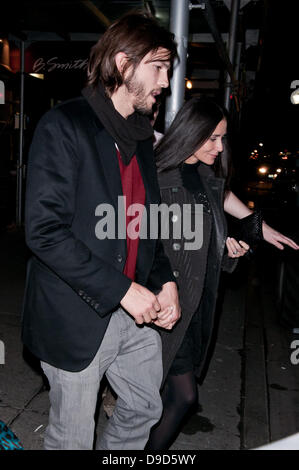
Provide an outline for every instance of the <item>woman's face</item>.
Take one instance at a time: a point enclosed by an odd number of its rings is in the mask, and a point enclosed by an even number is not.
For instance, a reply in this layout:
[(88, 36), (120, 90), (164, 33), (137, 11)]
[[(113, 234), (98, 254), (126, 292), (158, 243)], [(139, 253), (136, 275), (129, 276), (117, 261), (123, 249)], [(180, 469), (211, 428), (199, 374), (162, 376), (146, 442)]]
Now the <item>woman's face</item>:
[(184, 162), (188, 164), (193, 164), (199, 161), (204, 163), (208, 165), (213, 165), (218, 155), (223, 149), (223, 145), (222, 141), (227, 131), (227, 122), (224, 117), (219, 123), (207, 141), (189, 157)]

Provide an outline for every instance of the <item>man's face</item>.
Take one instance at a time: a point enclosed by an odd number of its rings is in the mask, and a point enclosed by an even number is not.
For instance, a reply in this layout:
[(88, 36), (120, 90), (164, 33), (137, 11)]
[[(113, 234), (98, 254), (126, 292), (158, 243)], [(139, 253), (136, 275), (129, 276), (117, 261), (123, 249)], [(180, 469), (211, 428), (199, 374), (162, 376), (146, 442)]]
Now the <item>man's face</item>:
[(162, 92), (162, 88), (166, 88), (169, 86), (168, 73), (170, 66), (170, 55), (169, 51), (163, 48), (158, 48), (157, 51), (148, 53), (134, 70), (132, 66), (129, 68), (124, 78), (124, 84), (127, 88), (129, 100), (130, 100), (134, 110), (146, 115), (150, 115), (157, 96)]

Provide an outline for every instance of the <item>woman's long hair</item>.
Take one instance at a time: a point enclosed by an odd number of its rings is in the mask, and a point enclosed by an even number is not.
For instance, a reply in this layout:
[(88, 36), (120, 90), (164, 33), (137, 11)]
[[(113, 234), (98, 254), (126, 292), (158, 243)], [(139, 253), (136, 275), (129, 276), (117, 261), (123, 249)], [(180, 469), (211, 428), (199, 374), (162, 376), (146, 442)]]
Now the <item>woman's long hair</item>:
[[(226, 111), (213, 101), (205, 97), (194, 97), (186, 102), (179, 111), (168, 130), (158, 144), (155, 150), (157, 168), (159, 172), (176, 168), (179, 166), (208, 140), (221, 120), (227, 119), (227, 115)], [(216, 176), (225, 178), (228, 185), (231, 172), (230, 153), (226, 137), (223, 141), (223, 150), (218, 156), (213, 166)]]

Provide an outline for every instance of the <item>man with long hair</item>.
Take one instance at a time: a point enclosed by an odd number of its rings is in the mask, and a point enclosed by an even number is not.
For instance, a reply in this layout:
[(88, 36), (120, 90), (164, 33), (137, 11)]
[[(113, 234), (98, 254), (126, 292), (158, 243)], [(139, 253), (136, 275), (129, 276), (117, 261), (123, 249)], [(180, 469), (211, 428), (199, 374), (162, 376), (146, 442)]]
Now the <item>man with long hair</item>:
[[(168, 76), (176, 51), (173, 35), (163, 28), (150, 16), (139, 12), (127, 14), (111, 25), (91, 51), (88, 73), (88, 82), (80, 97), (61, 104), (48, 112), (38, 124), (30, 150), (26, 198), (26, 241), (33, 253), (28, 268), (23, 317), (23, 342), (41, 361), (41, 365), (50, 385), (50, 415), (45, 437), (45, 449), (93, 449), (95, 424), (94, 418), (100, 382), (105, 373), (119, 398), (113, 415), (96, 444), (96, 449), (144, 449), (151, 427), (161, 418), (162, 406), (159, 391), (162, 378), (161, 343), (159, 333), (148, 325), (153, 324), (170, 330), (180, 316), (177, 289), (168, 259), (164, 254), (161, 241), (138, 236), (141, 224), (136, 228), (137, 236), (128, 236), (129, 217), (125, 210), (125, 237), (121, 229), (122, 210), (134, 205), (143, 206), (145, 215), (150, 204), (158, 204), (160, 199), (152, 147), (152, 128), (148, 117), (159, 94), (169, 85)], [(110, 232), (111, 227), (119, 229), (122, 234)]]

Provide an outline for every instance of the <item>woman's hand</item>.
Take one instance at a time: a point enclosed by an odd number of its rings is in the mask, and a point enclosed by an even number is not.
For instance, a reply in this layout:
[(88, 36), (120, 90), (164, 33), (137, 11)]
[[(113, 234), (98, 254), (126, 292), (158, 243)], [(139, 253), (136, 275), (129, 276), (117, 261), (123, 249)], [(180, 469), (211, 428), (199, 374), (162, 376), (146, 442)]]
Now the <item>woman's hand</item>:
[(287, 245), (293, 249), (298, 250), (299, 246), (291, 239), (285, 236), (271, 227), (263, 221), (262, 228), (264, 240), (278, 248), (278, 249), (283, 250), (284, 248), (283, 244)]
[(178, 295), (177, 286), (175, 282), (168, 282), (162, 286), (162, 289), (157, 296), (157, 300), (161, 306), (161, 311), (157, 315), (158, 319), (151, 321), (156, 325), (166, 329), (172, 329), (175, 324), (179, 319), (181, 315), (181, 308), (179, 303), (179, 299)]
[(234, 238), (230, 237), (228, 237), (226, 241), (226, 245), (228, 252), (228, 256), (232, 258), (237, 258), (243, 256), (247, 253), (249, 249), (249, 245), (242, 241), (237, 242)]

